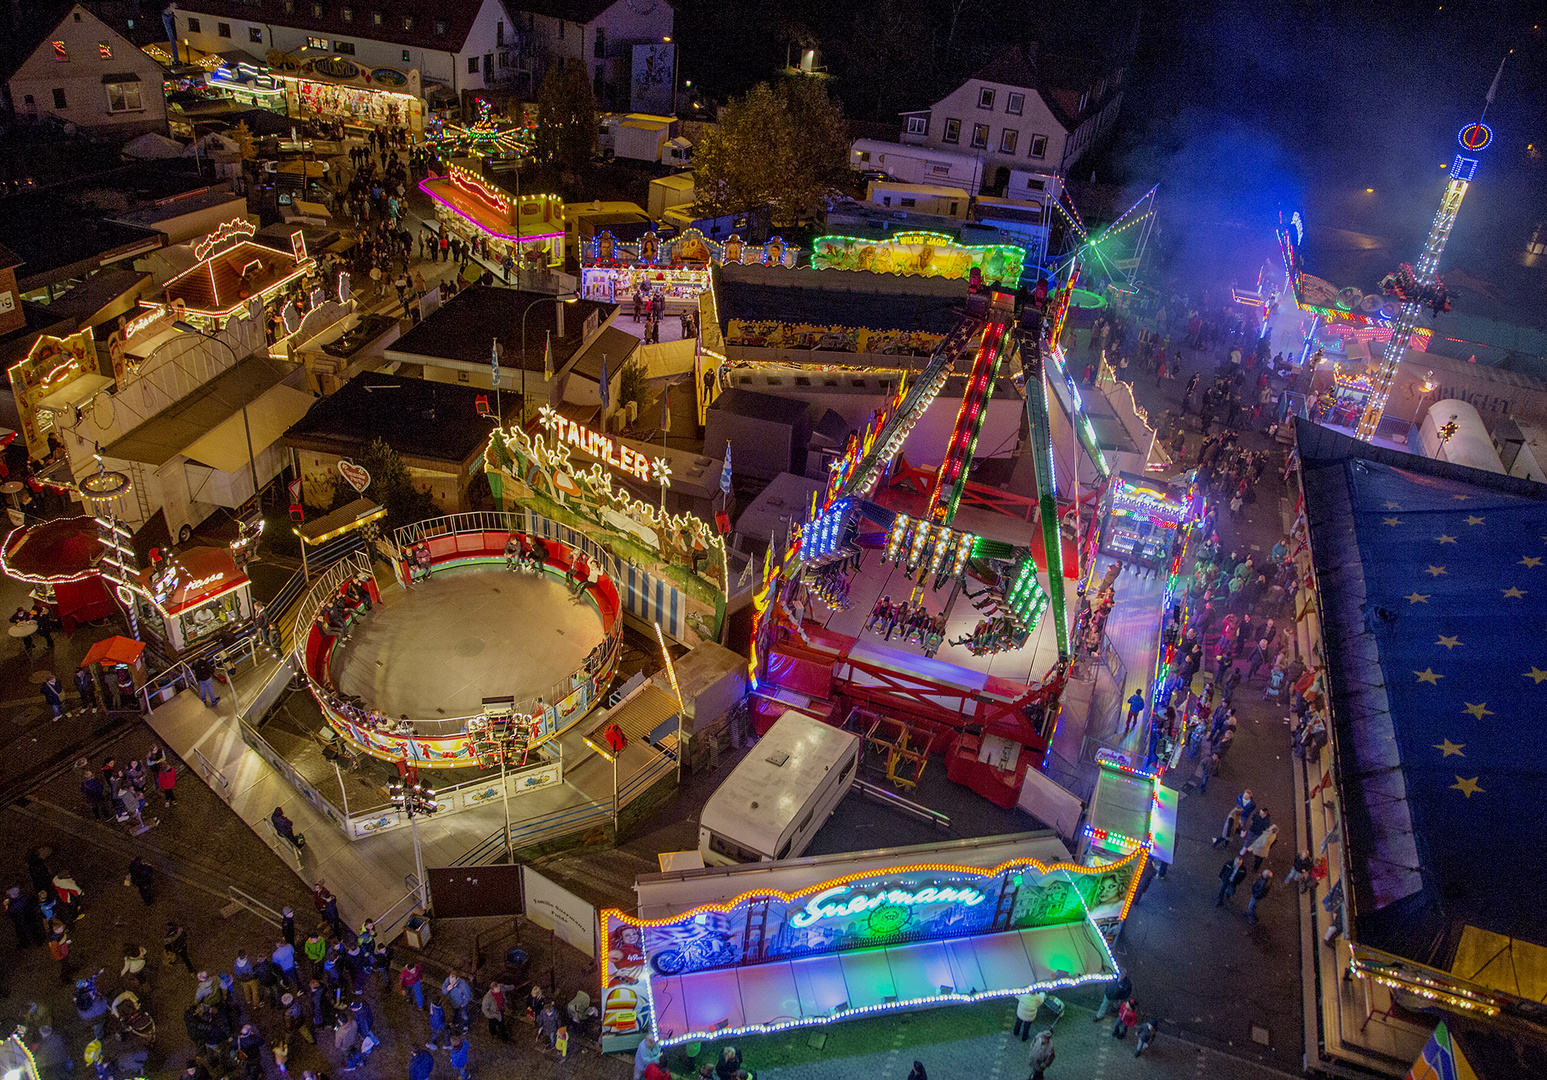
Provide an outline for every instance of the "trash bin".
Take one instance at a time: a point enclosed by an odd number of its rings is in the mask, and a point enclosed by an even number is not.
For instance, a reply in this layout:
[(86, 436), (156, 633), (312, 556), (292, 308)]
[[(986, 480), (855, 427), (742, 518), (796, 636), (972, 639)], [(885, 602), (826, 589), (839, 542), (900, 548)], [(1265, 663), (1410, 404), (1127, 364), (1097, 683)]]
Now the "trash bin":
[(411, 916), (405, 925), (404, 934), (405, 940), (409, 946), (418, 949), (424, 949), (431, 939), (432, 934), (430, 922), (420, 915), (416, 914)]

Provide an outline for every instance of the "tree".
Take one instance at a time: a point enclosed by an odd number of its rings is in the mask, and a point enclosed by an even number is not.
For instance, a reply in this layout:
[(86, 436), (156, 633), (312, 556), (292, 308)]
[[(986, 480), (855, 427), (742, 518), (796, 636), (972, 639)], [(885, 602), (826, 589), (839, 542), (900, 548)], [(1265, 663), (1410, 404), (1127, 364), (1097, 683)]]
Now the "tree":
[(536, 157), (539, 162), (553, 162), (567, 170), (578, 170), (593, 158), (597, 143), (597, 119), (591, 86), (580, 63), (571, 59), (550, 66), (539, 88), (536, 146)]
[(739, 99), (732, 99), (722, 112), (718, 129), (708, 133), (694, 150), (696, 214), (716, 217), (771, 204), (775, 225), (788, 226), (814, 214), (826, 197), (836, 194), (847, 166), (848, 144), (841, 109), (829, 99), (823, 82), (801, 75), (782, 80), (776, 88), (761, 83)]
[(383, 439), (376, 437), (367, 444), (355, 461), (371, 475), (371, 481), (363, 493), (358, 494), (340, 478), (335, 478), (332, 510), (336, 509), (363, 495), (386, 508), (387, 513), (381, 524), (381, 531), (389, 537), (395, 529), (440, 514), (439, 509), (428, 492), (415, 487), (408, 470), (398, 454)]

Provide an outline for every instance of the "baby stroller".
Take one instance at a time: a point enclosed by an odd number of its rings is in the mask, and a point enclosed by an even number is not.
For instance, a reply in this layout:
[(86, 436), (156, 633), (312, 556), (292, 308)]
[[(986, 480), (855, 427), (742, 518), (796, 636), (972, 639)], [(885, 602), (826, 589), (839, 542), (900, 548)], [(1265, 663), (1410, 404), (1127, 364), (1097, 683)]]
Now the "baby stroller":
[(1263, 700), (1269, 699), (1280, 700), (1285, 685), (1287, 680), (1285, 671), (1276, 668), (1271, 673), (1264, 690)]

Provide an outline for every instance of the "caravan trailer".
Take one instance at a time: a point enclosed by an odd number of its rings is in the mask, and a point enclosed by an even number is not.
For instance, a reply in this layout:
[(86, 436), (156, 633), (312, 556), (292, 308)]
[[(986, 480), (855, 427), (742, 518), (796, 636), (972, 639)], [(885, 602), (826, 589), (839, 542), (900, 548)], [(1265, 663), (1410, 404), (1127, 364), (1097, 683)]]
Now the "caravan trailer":
[(700, 817), (699, 850), (707, 866), (778, 860), (800, 856), (854, 782), (861, 746), (860, 737), (796, 711), (785, 711), (705, 803)]

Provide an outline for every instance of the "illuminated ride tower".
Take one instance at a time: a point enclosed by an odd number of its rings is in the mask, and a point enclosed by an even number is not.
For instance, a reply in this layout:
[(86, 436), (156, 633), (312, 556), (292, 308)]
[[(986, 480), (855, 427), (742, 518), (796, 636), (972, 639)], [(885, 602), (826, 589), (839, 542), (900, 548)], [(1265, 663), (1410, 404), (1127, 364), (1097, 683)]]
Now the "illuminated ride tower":
[[(1447, 243), (1460, 207), (1478, 164), (1478, 158), (1457, 154), (1450, 169), (1450, 179), (1418, 262), (1412, 266), (1405, 264), (1381, 282), (1383, 291), (1400, 298), (1402, 302), (1389, 344), (1355, 433), (1360, 440), (1373, 441), (1397, 372), (1421, 313), (1427, 307), (1438, 315), (1449, 308), (1447, 293), (1437, 273), (1438, 263)], [(1494, 135), (1483, 121), (1488, 107), (1494, 100), (1504, 65), (1503, 60), (1486, 95), (1485, 106), (1478, 121), (1460, 129), (1458, 140), (1463, 150), (1475, 154), (1491, 144)]]

